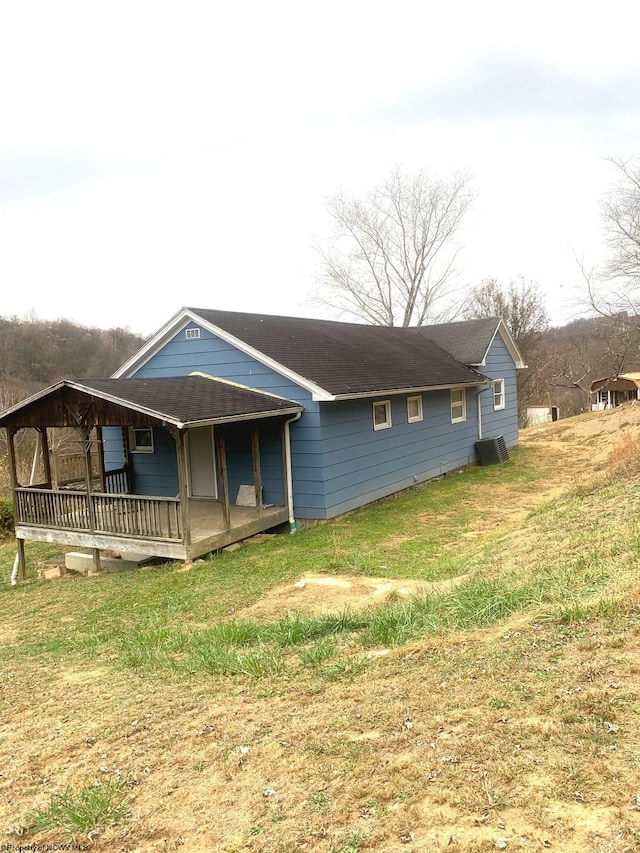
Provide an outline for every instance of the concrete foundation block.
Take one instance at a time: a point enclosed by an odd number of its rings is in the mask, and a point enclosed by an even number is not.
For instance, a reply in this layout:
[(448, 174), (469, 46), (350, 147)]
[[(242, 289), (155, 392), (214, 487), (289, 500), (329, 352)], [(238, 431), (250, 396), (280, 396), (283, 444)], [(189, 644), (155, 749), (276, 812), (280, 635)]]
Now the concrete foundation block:
[[(68, 552), (65, 556), (65, 565), (67, 569), (80, 572), (84, 574), (94, 574), (93, 555), (79, 552)], [(101, 572), (117, 572), (130, 570), (138, 567), (139, 563), (135, 561), (112, 557), (106, 557), (101, 555), (100, 560)]]

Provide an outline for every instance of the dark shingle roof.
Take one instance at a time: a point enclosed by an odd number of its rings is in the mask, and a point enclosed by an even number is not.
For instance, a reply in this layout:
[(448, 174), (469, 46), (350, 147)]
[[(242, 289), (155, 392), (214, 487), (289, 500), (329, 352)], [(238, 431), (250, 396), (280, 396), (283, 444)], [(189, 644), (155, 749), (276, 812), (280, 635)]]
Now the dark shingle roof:
[(384, 327), (334, 321), (275, 316), (192, 308), (188, 310), (292, 371), (336, 396), (381, 392), (422, 387), (476, 384), (484, 379), (478, 372), (465, 366), (415, 328)]
[(82, 385), (172, 417), (184, 423), (203, 420), (230, 418), (302, 407), (298, 403), (221, 380), (199, 376), (184, 376), (180, 377), (162, 377), (142, 379), (110, 379), (82, 381)]
[(301, 411), (303, 407), (298, 403), (223, 381), (199, 376), (180, 376), (182, 377), (114, 379), (64, 380), (42, 391), (0, 415), (0, 427), (6, 419), (12, 421), (11, 414), (34, 405), (51, 395), (63, 395), (67, 389), (105, 399), (123, 407), (146, 411), (153, 417), (173, 423), (186, 425), (196, 422), (232, 421), (254, 416), (258, 418), (273, 413)]
[(493, 317), (429, 325), (419, 329), (424, 335), (452, 354), (454, 358), (466, 365), (482, 365), (501, 319)]

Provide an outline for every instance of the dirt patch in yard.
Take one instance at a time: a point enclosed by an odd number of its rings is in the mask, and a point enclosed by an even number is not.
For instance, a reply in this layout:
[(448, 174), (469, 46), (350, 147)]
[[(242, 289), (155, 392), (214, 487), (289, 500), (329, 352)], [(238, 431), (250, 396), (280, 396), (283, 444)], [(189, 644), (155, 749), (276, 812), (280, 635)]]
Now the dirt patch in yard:
[(446, 591), (461, 582), (462, 577), (434, 583), (417, 580), (314, 573), (306, 573), (295, 581), (273, 588), (256, 603), (236, 613), (238, 618), (265, 621), (281, 618), (287, 612), (308, 616), (345, 611), (356, 612), (380, 605), (389, 600)]

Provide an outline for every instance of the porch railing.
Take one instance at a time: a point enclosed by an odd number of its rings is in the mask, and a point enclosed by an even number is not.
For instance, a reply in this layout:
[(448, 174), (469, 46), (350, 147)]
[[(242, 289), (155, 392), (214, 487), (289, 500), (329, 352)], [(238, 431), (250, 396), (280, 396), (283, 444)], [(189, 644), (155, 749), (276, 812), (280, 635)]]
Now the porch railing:
[(35, 488), (17, 488), (16, 493), (16, 522), (27, 525), (138, 538), (178, 541), (184, 541), (179, 498), (135, 495), (76, 492)]
[[(124, 466), (117, 469), (113, 469), (105, 472), (105, 485), (108, 493), (119, 494), (130, 494), (130, 483), (128, 467)], [(86, 488), (86, 480), (85, 476), (58, 480), (58, 487), (76, 491), (84, 491)], [(92, 479), (92, 484), (95, 491), (100, 493), (100, 480), (94, 472)]]
[(130, 494), (130, 485), (128, 468), (126, 466), (118, 469), (113, 469), (105, 472), (105, 476), (106, 488), (109, 493), (120, 494)]

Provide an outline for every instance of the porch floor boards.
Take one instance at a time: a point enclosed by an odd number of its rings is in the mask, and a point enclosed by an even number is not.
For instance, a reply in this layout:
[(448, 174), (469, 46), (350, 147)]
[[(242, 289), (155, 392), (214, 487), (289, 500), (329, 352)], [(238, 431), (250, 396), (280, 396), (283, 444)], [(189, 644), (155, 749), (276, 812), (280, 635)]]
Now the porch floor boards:
[[(201, 547), (214, 538), (219, 538), (225, 545), (246, 537), (243, 531), (256, 528), (254, 532), (246, 534), (250, 536), (278, 525), (288, 520), (288, 512), (285, 506), (274, 506), (264, 507), (260, 517), (255, 507), (249, 507), (230, 505), (230, 516), (231, 530), (225, 530), (222, 504), (217, 501), (189, 498), (189, 510), (191, 533), (191, 543), (190, 550)], [(204, 553), (222, 545), (214, 545), (199, 553)]]

